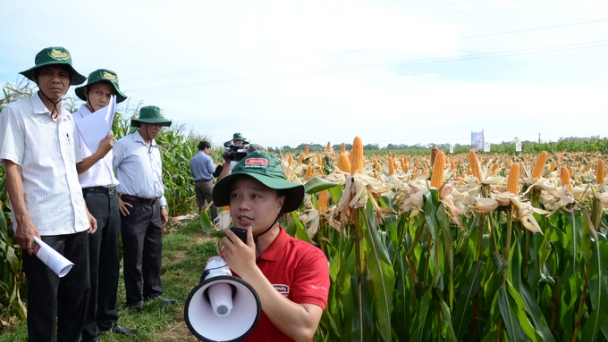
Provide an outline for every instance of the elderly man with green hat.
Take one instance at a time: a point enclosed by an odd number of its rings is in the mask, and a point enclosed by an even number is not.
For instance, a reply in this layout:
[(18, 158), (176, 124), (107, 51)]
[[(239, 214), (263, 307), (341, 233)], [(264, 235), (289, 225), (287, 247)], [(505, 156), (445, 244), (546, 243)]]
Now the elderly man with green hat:
[[(89, 254), (91, 290), (82, 335), (82, 342), (99, 341), (100, 331), (111, 330), (116, 333), (125, 335), (137, 333), (137, 329), (129, 329), (118, 324), (118, 313), (116, 307), (120, 262), (119, 243), (121, 219), (119, 208), (119, 200), (115, 189), (119, 183), (113, 172), (112, 165), (114, 138), (113, 132), (106, 127), (95, 127), (103, 130), (106, 135), (97, 146), (87, 146), (82, 136), (78, 135), (80, 150), (83, 160), (77, 164), (77, 168), (84, 198), (91, 213), (98, 221), (98, 230), (89, 236)], [(116, 97), (116, 103), (124, 102), (126, 95), (120, 90), (117, 73), (107, 69), (99, 69), (90, 73), (86, 84), (75, 89), (76, 95), (85, 102), (73, 116), (76, 123), (111, 104), (112, 96)]]
[[(83, 327), (89, 292), (88, 234), (96, 231), (96, 219), (88, 213), (78, 179), (76, 164), (82, 161), (73, 117), (60, 103), (70, 86), (83, 83), (87, 79), (74, 69), (70, 52), (62, 47), (48, 47), (36, 54), (35, 66), (20, 73), (38, 86), (38, 91), (30, 98), (7, 104), (0, 116), (0, 164), (5, 167), (8, 193), (13, 217), (13, 226), (16, 241), (23, 250), (22, 256), (23, 267), (28, 280), (27, 311), (28, 340), (32, 342), (41, 341), (78, 341)], [(39, 238), (74, 264), (68, 274), (61, 278), (35, 256), (34, 238)]]
[(323, 252), (315, 246), (290, 236), (279, 223), (281, 215), (298, 209), (303, 201), (305, 192), (303, 185), (286, 180), (279, 161), (276, 157), (263, 151), (256, 150), (244, 158), (236, 165), (231, 174), (217, 182), (213, 191), (213, 199), (217, 206), (229, 205), (231, 219), (236, 226), (247, 230), (247, 238), (245, 244), (229, 229), (225, 230), (227, 236), (222, 238), (223, 256), (234, 274), (247, 282), (256, 290), (261, 303), (262, 313), (258, 324), (251, 334), (246, 337), (243, 341), (311, 341), (327, 303), (330, 281), (329, 276), (328, 261)]
[(160, 133), (163, 126), (171, 126), (171, 121), (165, 118), (157, 106), (146, 106), (141, 108), (137, 119), (132, 119), (131, 125), (139, 129), (135, 132), (124, 137), (116, 142), (113, 152), (113, 164), (119, 184), (116, 189), (120, 195), (119, 208), (121, 215), (121, 231), (123, 246), (123, 264), (127, 306), (136, 311), (142, 311), (142, 301), (158, 300), (166, 304), (176, 304), (175, 300), (162, 298), (163, 288), (160, 274), (162, 258), (162, 236), (163, 226), (168, 220), (162, 175), (162, 168), (160, 152), (155, 140)]

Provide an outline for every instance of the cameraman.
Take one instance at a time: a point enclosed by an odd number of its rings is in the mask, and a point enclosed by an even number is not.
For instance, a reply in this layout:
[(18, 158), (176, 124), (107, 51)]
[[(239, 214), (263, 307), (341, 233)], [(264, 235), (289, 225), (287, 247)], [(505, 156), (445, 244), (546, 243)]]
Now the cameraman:
[[(245, 149), (231, 150), (227, 150), (223, 155), (224, 160), (224, 164), (217, 167), (217, 168), (222, 170), (218, 177), (218, 180), (230, 174), (232, 169), (232, 164), (236, 165), (240, 160), (257, 150), (262, 150), (266, 149), (261, 145), (257, 144), (251, 144)], [(239, 134), (238, 132), (234, 135)]]
[[(224, 143), (224, 146), (228, 148), (226, 152), (235, 152), (238, 150), (244, 150), (249, 143), (246, 138), (241, 135), (241, 133), (234, 133), (231, 141)], [(231, 171), (240, 159), (236, 160), (235, 158), (230, 159), (230, 169)], [(224, 158), (226, 162), (227, 157), (228, 159), (227, 153), (224, 153)]]

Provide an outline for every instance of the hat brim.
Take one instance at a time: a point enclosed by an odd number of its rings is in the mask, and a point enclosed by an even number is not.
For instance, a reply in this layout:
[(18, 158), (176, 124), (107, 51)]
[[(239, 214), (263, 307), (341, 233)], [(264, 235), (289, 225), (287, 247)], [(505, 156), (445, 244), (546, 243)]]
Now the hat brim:
[(255, 179), (267, 187), (285, 193), (285, 200), (282, 213), (287, 213), (298, 209), (304, 200), (305, 190), (303, 185), (292, 182), (282, 179), (275, 178), (260, 174), (241, 172), (234, 172), (218, 181), (213, 188), (213, 201), (216, 206), (225, 206), (230, 204), (230, 194), (232, 186), (237, 177), (248, 176)]
[(96, 83), (100, 83), (101, 82), (106, 83), (112, 85), (116, 92), (116, 103), (120, 103), (126, 100), (127, 96), (123, 93), (118, 88), (114, 83), (107, 81), (96, 81), (98, 82), (89, 83), (80, 87), (75, 88), (75, 93), (79, 99), (84, 100), (82, 101), (87, 101), (87, 99), (84, 93), (84, 88)]
[(58, 65), (62, 65), (67, 66), (70, 70), (72, 74), (72, 80), (71, 85), (79, 85), (85, 82), (86, 77), (77, 72), (70, 64), (63, 62), (49, 62), (47, 63), (43, 63), (41, 64), (19, 73), (31, 81), (36, 82), (36, 80), (32, 78), (34, 70), (47, 66)]
[(172, 122), (172, 121), (160, 118), (154, 118), (150, 119), (141, 119), (143, 120), (137, 119), (132, 119), (131, 122), (131, 126), (136, 127), (140, 127), (140, 123), (156, 124), (160, 123), (162, 127), (163, 126), (167, 127), (171, 126)]

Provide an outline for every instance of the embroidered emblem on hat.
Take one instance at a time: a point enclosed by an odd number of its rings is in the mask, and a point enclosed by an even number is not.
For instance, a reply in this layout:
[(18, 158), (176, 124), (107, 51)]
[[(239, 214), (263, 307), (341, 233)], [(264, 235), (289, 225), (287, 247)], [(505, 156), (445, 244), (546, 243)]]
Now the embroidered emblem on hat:
[(118, 80), (117, 76), (114, 75), (108, 72), (103, 72), (102, 75), (103, 78), (109, 81), (113, 82), (117, 82)]
[(70, 56), (68, 52), (55, 49), (53, 49), (49, 52), (49, 56), (54, 59), (57, 60), (65, 60), (70, 58)]
[(268, 160), (264, 158), (249, 158), (245, 160), (245, 166), (243, 167), (262, 168), (266, 168), (268, 165)]

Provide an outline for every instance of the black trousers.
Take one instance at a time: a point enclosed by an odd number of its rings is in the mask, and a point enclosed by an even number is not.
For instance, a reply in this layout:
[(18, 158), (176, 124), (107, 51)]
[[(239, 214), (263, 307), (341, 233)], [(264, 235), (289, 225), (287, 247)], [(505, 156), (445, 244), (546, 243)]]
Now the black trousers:
[(90, 289), (89, 274), (88, 231), (71, 234), (50, 236), (42, 236), (42, 240), (73, 263), (74, 265), (68, 274), (61, 279), (47, 266), (34, 255), (30, 256), (23, 252), (23, 267), (28, 280), (27, 320), (28, 330), (28, 341), (33, 342), (43, 341), (48, 342), (78, 342), (84, 323), (84, 316)]
[[(199, 212), (204, 206), (206, 201), (210, 204), (213, 200), (213, 184), (211, 181), (207, 181), (203, 182), (199, 181), (200, 182), (195, 182), (195, 191), (199, 208)], [(218, 214), (217, 208), (214, 204), (210, 206), (211, 218), (213, 222), (216, 219)]]
[(116, 302), (119, 278), (120, 261), (119, 250), (119, 242), (121, 221), (119, 209), (118, 197), (116, 193), (109, 194), (101, 192), (97, 192), (93, 189), (83, 189), (83, 194), (90, 213), (96, 218), (98, 227), (95, 233), (89, 235), (89, 253), (91, 290), (85, 317), (85, 324), (82, 333), (82, 341), (94, 340), (100, 333), (99, 329), (109, 330), (118, 319), (118, 313), (116, 307)]
[(123, 244), (123, 255), (124, 277), (127, 305), (132, 305), (140, 303), (144, 299), (152, 298), (163, 294), (163, 288), (160, 275), (162, 260), (162, 225), (159, 206), (158, 202), (153, 205), (134, 201), (124, 200), (134, 206), (129, 209), (130, 214), (126, 216), (121, 216), (121, 232)]

